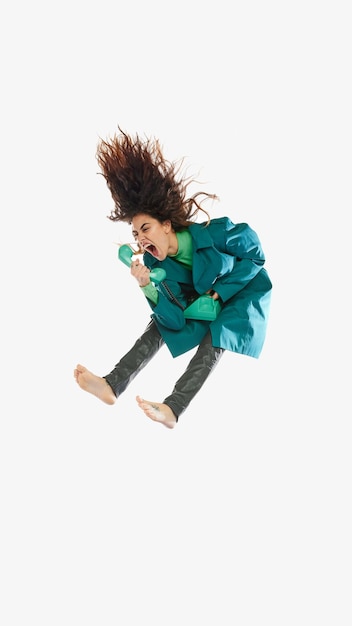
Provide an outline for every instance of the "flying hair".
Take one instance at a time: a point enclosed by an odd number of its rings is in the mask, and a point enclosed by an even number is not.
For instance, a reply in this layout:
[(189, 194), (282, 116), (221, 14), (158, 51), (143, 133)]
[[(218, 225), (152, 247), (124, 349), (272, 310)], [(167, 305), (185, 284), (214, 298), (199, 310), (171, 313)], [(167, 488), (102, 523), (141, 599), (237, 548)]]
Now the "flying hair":
[(201, 206), (203, 201), (207, 199), (219, 199), (216, 195), (200, 191), (187, 198), (187, 187), (195, 180), (182, 174), (183, 159), (178, 162), (172, 162), (165, 159), (159, 141), (147, 137), (143, 140), (138, 134), (133, 137), (125, 132), (118, 126), (119, 134), (115, 134), (111, 139), (98, 141), (96, 156), (102, 175), (105, 179), (114, 203), (114, 207), (108, 217), (111, 221), (131, 222), (136, 215), (145, 213), (160, 221), (170, 220), (174, 231), (180, 231), (195, 221), (200, 210), (206, 215), (208, 223), (210, 219), (208, 212)]

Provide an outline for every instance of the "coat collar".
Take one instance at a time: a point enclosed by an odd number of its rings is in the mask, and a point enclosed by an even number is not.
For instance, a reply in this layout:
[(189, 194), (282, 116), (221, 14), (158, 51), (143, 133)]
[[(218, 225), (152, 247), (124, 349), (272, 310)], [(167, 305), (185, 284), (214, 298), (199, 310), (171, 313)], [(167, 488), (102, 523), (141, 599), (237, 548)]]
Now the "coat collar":
[(193, 243), (194, 249), (198, 250), (199, 249), (213, 246), (213, 240), (207, 227), (207, 223), (194, 223), (189, 226), (189, 230), (192, 236)]

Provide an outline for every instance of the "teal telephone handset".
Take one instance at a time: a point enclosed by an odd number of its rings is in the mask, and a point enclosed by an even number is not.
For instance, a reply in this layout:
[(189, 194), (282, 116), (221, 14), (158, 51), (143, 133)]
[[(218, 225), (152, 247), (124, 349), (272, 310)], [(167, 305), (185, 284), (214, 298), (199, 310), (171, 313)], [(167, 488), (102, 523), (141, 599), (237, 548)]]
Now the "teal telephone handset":
[[(132, 260), (132, 256), (135, 254), (132, 248), (128, 244), (124, 244), (119, 247), (118, 254), (119, 259), (126, 265), (130, 267)], [(150, 271), (150, 279), (155, 283), (159, 283), (166, 279), (166, 273), (164, 269), (160, 268), (156, 268)]]
[[(184, 316), (188, 319), (211, 321), (215, 320), (221, 309), (221, 306), (219, 300), (215, 300), (209, 295), (198, 296), (198, 298), (184, 310)], [(134, 253), (133, 249), (127, 244), (119, 245), (118, 254), (119, 260), (129, 267), (130, 267)], [(162, 268), (155, 268), (150, 271), (150, 279), (156, 284), (164, 281), (166, 277), (166, 271)]]

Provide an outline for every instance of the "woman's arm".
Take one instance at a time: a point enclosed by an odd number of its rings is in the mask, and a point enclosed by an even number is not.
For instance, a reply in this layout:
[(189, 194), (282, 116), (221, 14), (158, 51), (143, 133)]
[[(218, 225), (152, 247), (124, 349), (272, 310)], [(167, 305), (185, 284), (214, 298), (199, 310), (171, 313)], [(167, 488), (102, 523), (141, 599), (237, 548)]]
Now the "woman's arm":
[(224, 252), (233, 257), (233, 267), (231, 271), (220, 277), (214, 282), (213, 287), (214, 291), (218, 294), (222, 301), (225, 302), (245, 287), (261, 270), (265, 262), (265, 257), (258, 237), (254, 230), (249, 227), (247, 223), (233, 224), (229, 218), (225, 224), (225, 228), (223, 232), (223, 243), (219, 251)]

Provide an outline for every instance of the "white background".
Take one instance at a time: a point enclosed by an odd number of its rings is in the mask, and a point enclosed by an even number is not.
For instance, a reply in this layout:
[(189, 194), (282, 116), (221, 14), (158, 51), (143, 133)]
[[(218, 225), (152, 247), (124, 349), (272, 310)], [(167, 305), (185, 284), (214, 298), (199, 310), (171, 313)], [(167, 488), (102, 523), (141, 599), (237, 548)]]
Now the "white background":
[[(222, 626), (351, 625), (351, 432), (350, 367), (351, 333), (348, 213), (351, 208), (351, 25), (346, 2), (195, 2), (116, 2), (82, 3), (74, 1), (54, 4), (37, 1), (7, 4), (1, 15), (1, 414), (0, 619), (2, 626), (109, 626), (218, 624)], [(135, 394), (162, 402), (192, 355), (173, 360), (165, 347), (112, 408), (80, 390), (72, 377), (77, 361), (100, 375), (106, 374), (145, 328), (150, 311), (124, 266), (118, 262), (115, 242), (130, 240), (129, 228), (106, 220), (113, 204), (94, 157), (98, 140), (115, 134), (118, 124), (125, 130), (159, 138), (170, 161), (185, 157), (188, 168), (202, 181), (201, 189), (220, 195), (220, 202), (207, 205), (213, 215), (248, 222), (260, 235), (274, 287), (268, 338), (259, 361), (228, 353), (172, 432), (146, 418), (135, 403)]]

